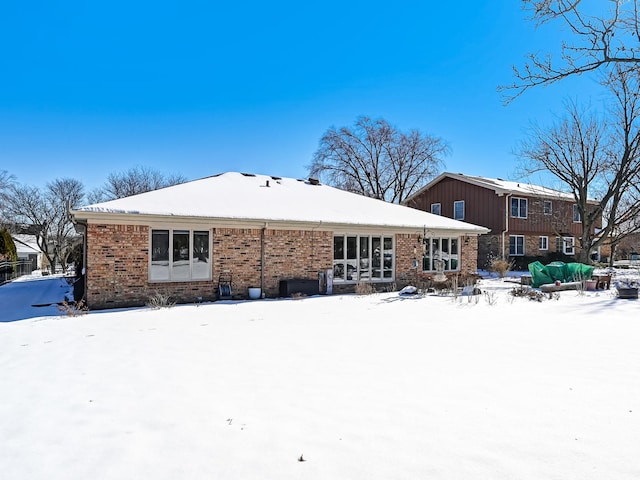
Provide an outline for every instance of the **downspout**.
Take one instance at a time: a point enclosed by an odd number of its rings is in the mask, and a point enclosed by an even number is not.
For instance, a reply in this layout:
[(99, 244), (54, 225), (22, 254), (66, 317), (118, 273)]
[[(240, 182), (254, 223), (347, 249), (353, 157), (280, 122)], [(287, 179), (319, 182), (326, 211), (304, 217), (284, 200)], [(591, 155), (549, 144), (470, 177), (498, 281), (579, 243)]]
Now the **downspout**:
[[(321, 228), (323, 222), (319, 221), (317, 226), (311, 227), (312, 238), (311, 239), (312, 244), (311, 247), (311, 254), (314, 259), (316, 258), (316, 254), (315, 235), (317, 229)], [(320, 279), (323, 278), (324, 285), (326, 286), (326, 269), (319, 271), (318, 276), (319, 288), (322, 293), (322, 285)]]
[(88, 282), (87, 279), (87, 245), (88, 237), (87, 239), (88, 224), (86, 220), (83, 222), (78, 222), (71, 213), (70, 209), (68, 209), (69, 218), (74, 226), (74, 229), (83, 237), (82, 244), (83, 244), (82, 253), (83, 266), (82, 269), (81, 274), (83, 278), (83, 287), (82, 298), (86, 303), (87, 299)]
[(264, 268), (265, 260), (265, 237), (266, 231), (268, 227), (268, 223), (266, 221), (261, 230), (261, 254), (260, 273), (261, 277), (260, 282), (261, 294), (264, 295), (265, 293), (265, 266)]
[(502, 253), (501, 258), (505, 258), (506, 245), (505, 240), (506, 242), (506, 234), (509, 230), (509, 201), (512, 194), (508, 193), (505, 197), (505, 228), (502, 232), (502, 237), (501, 241), (502, 243), (501, 247)]

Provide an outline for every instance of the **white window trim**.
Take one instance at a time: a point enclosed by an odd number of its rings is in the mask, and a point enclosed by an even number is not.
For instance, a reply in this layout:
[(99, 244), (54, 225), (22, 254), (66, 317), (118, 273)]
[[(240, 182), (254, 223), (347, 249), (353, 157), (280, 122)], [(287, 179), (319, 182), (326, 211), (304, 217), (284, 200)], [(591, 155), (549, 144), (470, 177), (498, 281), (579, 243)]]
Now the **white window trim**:
[[(453, 210), (453, 218), (456, 220), (464, 220), (465, 218), (465, 201), (463, 200), (457, 200), (459, 201), (454, 201)], [(462, 206), (462, 216), (460, 217), (456, 217), (456, 205), (458, 205), (459, 204), (463, 205)]]
[[(524, 256), (526, 252), (526, 248), (525, 247), (526, 243), (525, 236), (523, 235), (510, 235), (509, 238), (509, 255), (512, 256)], [(511, 250), (511, 238), (522, 238), (522, 253), (517, 253), (517, 241), (515, 245), (516, 247), (516, 253), (512, 253)]]
[[(543, 203), (543, 214), (546, 215), (552, 215), (553, 213), (553, 204), (551, 200), (544, 200)], [(545, 204), (549, 203), (549, 210), (547, 213), (545, 210)]]
[[(432, 203), (431, 206), (431, 213), (435, 215), (441, 215), (441, 203)], [(437, 207), (438, 212), (436, 214), (434, 211), (434, 207)]]
[[(510, 208), (510, 215), (512, 218), (527, 219), (528, 217), (528, 199), (523, 197), (511, 197)], [(516, 200), (518, 201), (517, 215), (513, 215), (513, 209), (512, 205), (515, 199)], [(525, 204), (525, 215), (523, 216), (520, 215), (520, 205), (523, 200)]]
[[(335, 242), (335, 237), (342, 237), (344, 241), (348, 237), (356, 237), (358, 242), (356, 259), (350, 259), (356, 261), (359, 266), (360, 262), (360, 237), (376, 238), (380, 238), (383, 250), (382, 265), (381, 267), (382, 277), (371, 277), (359, 280), (360, 270), (358, 267), (358, 274), (351, 280), (333, 276), (333, 284), (356, 284), (361, 282), (374, 283), (390, 283), (395, 281), (396, 259), (396, 239), (394, 234), (390, 234), (365, 232), (350, 232), (334, 232), (332, 241)], [(391, 277), (384, 277), (384, 238), (391, 238), (392, 242), (392, 254)], [(345, 257), (342, 261), (345, 269), (348, 260), (346, 257), (346, 240), (345, 243)], [(341, 263), (334, 258), (333, 261), (333, 268), (335, 268), (336, 262)], [(373, 252), (369, 251), (369, 259), (373, 259)]]
[(562, 237), (563, 253), (566, 255), (575, 255), (575, 237)]
[[(461, 271), (462, 257), (462, 238), (453, 236), (455, 237), (427, 237), (423, 240), (429, 243), (424, 243), (425, 250), (423, 254), (423, 258), (428, 255), (430, 259), (437, 260), (433, 256), (433, 252), (431, 252), (432, 243), (432, 239), (439, 239), (441, 243), (443, 239), (451, 241), (452, 240), (457, 240), (458, 246), (458, 250), (454, 257), (457, 261), (457, 268), (453, 269), (450, 268), (443, 271), (448, 272), (457, 272)], [(427, 270), (422, 269), (423, 272), (432, 272), (436, 271), (435, 269)], [(451, 251), (447, 253), (451, 255)]]
[[(211, 228), (203, 226), (200, 228), (192, 226), (185, 227), (180, 225), (176, 226), (155, 225), (149, 227), (148, 283), (176, 283), (212, 281), (212, 254), (213, 236)], [(153, 257), (152, 253), (153, 231), (169, 231), (169, 279), (151, 279)], [(173, 235), (175, 231), (189, 231), (189, 279), (178, 279), (172, 278), (172, 267)], [(193, 278), (193, 236), (194, 232), (208, 232), (209, 267), (206, 278)]]
[[(548, 251), (549, 247), (549, 237), (547, 236), (540, 236), (539, 239), (539, 250), (544, 251)], [(542, 243), (544, 243), (544, 247), (543, 248)]]

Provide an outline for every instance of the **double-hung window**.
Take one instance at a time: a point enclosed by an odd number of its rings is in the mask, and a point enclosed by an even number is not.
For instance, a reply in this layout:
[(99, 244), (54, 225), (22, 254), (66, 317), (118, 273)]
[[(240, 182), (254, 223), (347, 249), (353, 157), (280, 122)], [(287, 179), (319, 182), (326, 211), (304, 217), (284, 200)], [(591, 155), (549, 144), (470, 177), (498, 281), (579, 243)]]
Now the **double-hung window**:
[(523, 235), (511, 235), (509, 238), (509, 254), (512, 256), (523, 256), (525, 253), (525, 244)]
[(543, 211), (544, 215), (551, 215), (552, 213), (552, 201), (548, 200), (544, 200), (546, 201), (543, 201)]
[(150, 281), (176, 281), (207, 280), (211, 279), (210, 244), (210, 232), (205, 230), (169, 229), (151, 229), (151, 254), (149, 276)]
[(511, 197), (511, 217), (518, 218), (527, 218), (527, 199), (525, 198)]
[(395, 266), (394, 241), (392, 236), (376, 236), (349, 234), (334, 236), (333, 281), (338, 282), (379, 281), (393, 281)]
[(539, 239), (539, 250), (548, 250), (548, 236), (540, 236)]
[(567, 255), (575, 255), (575, 238), (573, 237), (564, 237), (562, 238), (563, 244), (563, 253)]
[(573, 222), (577, 223), (581, 223), (582, 222), (582, 218), (580, 213), (579, 208), (577, 204), (574, 204), (573, 207)]

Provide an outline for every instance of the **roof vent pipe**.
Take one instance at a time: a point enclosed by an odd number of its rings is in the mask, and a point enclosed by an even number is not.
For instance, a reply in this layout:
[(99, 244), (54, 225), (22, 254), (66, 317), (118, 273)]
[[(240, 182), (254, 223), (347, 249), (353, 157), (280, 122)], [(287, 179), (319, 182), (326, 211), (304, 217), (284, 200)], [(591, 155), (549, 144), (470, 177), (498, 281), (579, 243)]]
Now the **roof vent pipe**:
[(270, 187), (270, 185), (269, 180), (266, 180), (266, 187)]

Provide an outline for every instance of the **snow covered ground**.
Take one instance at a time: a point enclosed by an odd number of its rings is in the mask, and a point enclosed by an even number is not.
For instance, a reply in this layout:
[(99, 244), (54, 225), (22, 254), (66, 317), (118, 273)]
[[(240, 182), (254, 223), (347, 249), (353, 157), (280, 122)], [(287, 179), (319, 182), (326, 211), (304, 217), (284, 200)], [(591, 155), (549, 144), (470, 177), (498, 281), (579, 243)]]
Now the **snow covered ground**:
[(41, 316), (56, 316), (60, 314), (57, 303), (66, 299), (73, 299), (73, 287), (66, 278), (60, 275), (48, 276), (42, 276), (38, 270), (33, 275), (21, 277), (0, 287), (0, 322), (7, 322), (26, 319)]
[(615, 290), (594, 292), (561, 291), (557, 298), (538, 302), (508, 295), (515, 284), (495, 279), (480, 282), (484, 294), (477, 297), (401, 296), (396, 293), (185, 305), (162, 310), (138, 309), (91, 313), (80, 317), (36, 317), (0, 324), (0, 476), (4, 479), (106, 479), (466, 479), (640, 479), (640, 300), (617, 300)]

